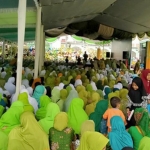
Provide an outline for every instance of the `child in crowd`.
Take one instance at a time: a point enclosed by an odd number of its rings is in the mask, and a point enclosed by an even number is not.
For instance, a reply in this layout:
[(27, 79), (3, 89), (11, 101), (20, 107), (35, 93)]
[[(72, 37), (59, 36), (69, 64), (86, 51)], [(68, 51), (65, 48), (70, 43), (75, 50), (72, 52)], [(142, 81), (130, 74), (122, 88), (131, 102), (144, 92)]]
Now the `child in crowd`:
[(112, 107), (112, 108), (107, 109), (103, 116), (103, 119), (107, 119), (107, 122), (108, 132), (112, 131), (111, 130), (110, 119), (114, 116), (120, 116), (123, 120), (126, 126), (126, 120), (124, 115), (122, 111), (120, 109), (119, 111), (120, 105), (121, 100), (117, 97), (113, 97), (110, 99), (110, 103)]

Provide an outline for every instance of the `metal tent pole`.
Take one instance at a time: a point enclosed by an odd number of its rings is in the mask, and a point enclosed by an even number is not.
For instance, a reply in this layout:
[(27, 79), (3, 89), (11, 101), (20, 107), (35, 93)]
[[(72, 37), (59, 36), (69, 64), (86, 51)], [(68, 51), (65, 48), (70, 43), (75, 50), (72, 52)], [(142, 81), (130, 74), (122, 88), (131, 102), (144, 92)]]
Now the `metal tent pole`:
[(41, 43), (40, 39), (41, 27), (41, 7), (38, 7), (37, 10), (37, 17), (36, 28), (36, 32), (35, 47), (35, 57), (34, 72), (34, 79), (38, 77), (39, 62), (40, 52), (40, 43)]
[(3, 40), (2, 53), (2, 59), (4, 63), (5, 55), (5, 40)]
[(23, 54), (24, 38), (25, 34), (25, 30), (26, 14), (26, 8), (27, 0), (19, 0), (18, 13), (18, 49), (17, 64), (17, 75), (16, 90), (16, 98), (18, 97), (20, 89), (22, 78), (22, 68)]
[(44, 54), (43, 45), (43, 28), (44, 30), (43, 25), (41, 25), (41, 29), (40, 38), (40, 47), (41, 55), (39, 57), (39, 73), (41, 71), (42, 67), (43, 55), (44, 55), (43, 52)]

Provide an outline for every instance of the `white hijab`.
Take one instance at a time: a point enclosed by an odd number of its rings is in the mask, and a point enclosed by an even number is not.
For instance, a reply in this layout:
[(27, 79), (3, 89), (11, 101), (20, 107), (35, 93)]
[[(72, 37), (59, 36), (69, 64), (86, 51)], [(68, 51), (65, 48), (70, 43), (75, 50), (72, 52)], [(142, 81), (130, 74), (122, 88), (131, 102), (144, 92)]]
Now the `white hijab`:
[(114, 88), (116, 88), (120, 90), (124, 87), (123, 86), (121, 83), (117, 83), (115, 86), (114, 84)]
[[(10, 102), (11, 100), (11, 104), (17, 100), (17, 97), (15, 92), (11, 97)], [(26, 89), (24, 85), (21, 85), (20, 89), (20, 93), (23, 89)]]
[(23, 79), (22, 81), (22, 85), (24, 85), (27, 89), (29, 87), (29, 83), (28, 79)]
[(40, 77), (44, 77), (46, 73), (46, 70), (42, 70), (40, 73)]
[(33, 91), (32, 87), (28, 87), (27, 90), (30, 96), (32, 97), (33, 93)]
[(97, 88), (95, 82), (91, 81), (91, 85), (94, 91), (97, 91)]
[(64, 84), (62, 83), (59, 84), (59, 88), (61, 91), (64, 87)]
[(15, 79), (14, 77), (10, 77), (7, 82), (7, 84), (6, 82), (4, 87), (10, 94), (10, 95), (14, 94), (16, 90), (16, 86), (14, 85)]
[(77, 85), (82, 85), (82, 81), (79, 79), (78, 78), (75, 82), (75, 87), (79, 86)]

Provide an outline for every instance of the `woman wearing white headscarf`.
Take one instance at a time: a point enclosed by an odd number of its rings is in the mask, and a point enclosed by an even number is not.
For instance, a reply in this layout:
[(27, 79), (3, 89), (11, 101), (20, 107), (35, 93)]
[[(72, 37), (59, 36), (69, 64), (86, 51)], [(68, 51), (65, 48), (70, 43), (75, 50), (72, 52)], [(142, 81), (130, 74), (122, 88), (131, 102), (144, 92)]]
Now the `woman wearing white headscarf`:
[(35, 99), (29, 95), (29, 93), (27, 89), (23, 89), (19, 92), (21, 93), (25, 93), (23, 92), (27, 93), (29, 102), (33, 107), (34, 108), (34, 112), (35, 114), (38, 109), (38, 104), (36, 100), (37, 99)]
[(82, 85), (82, 81), (79, 79), (78, 78), (75, 82), (75, 87), (79, 86), (77, 85)]
[(116, 88), (120, 90), (124, 87), (123, 86), (121, 83), (117, 83), (115, 86), (114, 84), (114, 88)]
[(24, 85), (27, 89), (29, 87), (29, 83), (28, 79), (24, 79), (23, 81), (22, 79), (22, 85)]
[[(10, 100), (11, 104), (15, 101), (17, 100), (16, 94), (14, 94), (12, 95)], [(21, 85), (20, 89), (20, 93), (24, 88), (25, 90), (25, 86), (23, 85)]]
[(16, 86), (14, 85), (15, 79), (14, 77), (10, 77), (7, 82), (7, 84), (6, 82), (4, 87), (10, 94), (10, 95), (14, 94), (16, 90)]
[(97, 88), (95, 82), (91, 81), (91, 83), (90, 83), (94, 91), (97, 91)]
[(32, 97), (33, 93), (33, 91), (32, 87), (28, 87), (27, 89), (30, 96)]

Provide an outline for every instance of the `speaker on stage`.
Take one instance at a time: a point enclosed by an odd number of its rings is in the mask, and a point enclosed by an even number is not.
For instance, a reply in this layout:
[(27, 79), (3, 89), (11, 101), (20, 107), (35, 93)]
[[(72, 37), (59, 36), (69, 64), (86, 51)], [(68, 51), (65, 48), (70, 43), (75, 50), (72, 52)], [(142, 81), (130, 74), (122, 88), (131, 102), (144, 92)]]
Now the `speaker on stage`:
[(111, 52), (111, 58), (115, 57), (114, 56), (114, 53)]
[(110, 58), (110, 52), (106, 52), (106, 58)]
[(123, 51), (123, 59), (128, 59), (129, 57), (129, 52), (127, 51)]

